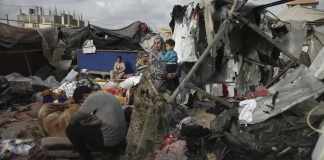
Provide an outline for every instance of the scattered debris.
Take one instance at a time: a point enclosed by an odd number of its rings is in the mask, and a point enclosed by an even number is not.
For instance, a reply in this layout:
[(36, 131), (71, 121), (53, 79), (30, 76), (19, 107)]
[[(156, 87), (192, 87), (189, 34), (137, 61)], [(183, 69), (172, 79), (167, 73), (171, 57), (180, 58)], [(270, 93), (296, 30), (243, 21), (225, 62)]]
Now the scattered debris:
[[(36, 75), (27, 77), (14, 73), (0, 78), (0, 108), (6, 116), (0, 119), (0, 126), (7, 129), (0, 135), (6, 135), (4, 139), (31, 138), (24, 128), (10, 137), (13, 125), (35, 122), (35, 115), (28, 114), (34, 110), (34, 105), (27, 105), (34, 101), (34, 97), (41, 102), (38, 115), (40, 126), (45, 133), (37, 142), (15, 144), (14, 140), (2, 141), (1, 157), (7, 150), (16, 155), (27, 155), (30, 149), (29, 159), (77, 159), (83, 155), (72, 151), (73, 147), (65, 134), (65, 130), (71, 123), (72, 117), (84, 110), (85, 104), (96, 108), (97, 100), (83, 102), (91, 92), (101, 91), (114, 98), (122, 107), (118, 108), (119, 118), (124, 119), (127, 124), (109, 121), (109, 125), (114, 127), (123, 126), (120, 136), (127, 132), (127, 146), (124, 154), (118, 149), (118, 156), (128, 160), (154, 159), (159, 160), (203, 160), (208, 159), (229, 160), (235, 159), (246, 160), (285, 160), (289, 159), (300, 160), (310, 159), (315, 160), (321, 159), (323, 150), (322, 124), (324, 112), (317, 110), (321, 108), (324, 95), (323, 69), (324, 53), (324, 34), (321, 29), (324, 12), (317, 10), (295, 6), (276, 16), (265, 9), (290, 1), (283, 0), (261, 5), (252, 4), (242, 0), (204, 0), (199, 4), (194, 2), (184, 6), (176, 5), (172, 10), (170, 26), (176, 46), (170, 45), (171, 40), (166, 41), (169, 51), (177, 52), (177, 62), (166, 64), (159, 57), (164, 54), (164, 41), (161, 36), (152, 32), (145, 23), (136, 22), (120, 30), (110, 30), (91, 25), (81, 29), (64, 28), (59, 31), (53, 28), (19, 33), (34, 35), (29, 39), (22, 40), (34, 42), (30, 49), (40, 49), (51, 65), (43, 65)], [(117, 77), (108, 70), (114, 69), (115, 57), (123, 57), (122, 71)], [(0, 47), (5, 48), (7, 53), (21, 44), (16, 40), (7, 45), (0, 42)], [(30, 74), (34, 73), (34, 64), (30, 64), (27, 58), (26, 62)], [(93, 153), (96, 157), (114, 156), (110, 153)], [(93, 110), (91, 116), (100, 114), (102, 119), (104, 111)], [(58, 31), (66, 35), (64, 39), (58, 39)], [(54, 78), (53, 70), (57, 71), (60, 78)], [(64, 55), (72, 56), (66, 60), (62, 60)], [(303, 15), (300, 19), (292, 13)], [(78, 59), (77, 66), (71, 63)], [(10, 32), (21, 29), (11, 28)], [(0, 28), (9, 28), (0, 24)], [(82, 95), (80, 90), (87, 92)]]

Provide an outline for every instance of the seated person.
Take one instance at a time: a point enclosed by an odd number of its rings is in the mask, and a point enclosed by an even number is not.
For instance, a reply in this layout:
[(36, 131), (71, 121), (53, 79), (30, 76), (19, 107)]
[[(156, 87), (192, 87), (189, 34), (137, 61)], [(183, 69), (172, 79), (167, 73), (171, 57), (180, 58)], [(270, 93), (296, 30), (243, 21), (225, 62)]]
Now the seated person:
[(114, 81), (115, 80), (116, 82), (116, 80), (118, 81), (124, 77), (126, 68), (125, 63), (123, 61), (121, 56), (118, 56), (116, 61), (114, 65), (113, 71), (112, 71), (110, 76), (112, 77), (110, 78)]
[(73, 115), (70, 123), (66, 130), (66, 134), (76, 150), (80, 154), (81, 160), (94, 160), (91, 152), (96, 151), (101, 151), (105, 153), (110, 153), (114, 156), (119, 156), (120, 153), (126, 146), (127, 123), (125, 117), (122, 107), (116, 98), (112, 95), (107, 93), (101, 92), (97, 92), (90, 95), (85, 101), (80, 108), (78, 112)]
[(72, 114), (78, 111), (79, 107), (83, 102), (86, 97), (92, 92), (92, 89), (86, 86), (82, 86), (75, 89), (73, 96), (73, 102), (69, 102), (64, 104), (57, 104), (55, 105), (51, 103), (44, 104), (39, 111), (38, 116), (39, 119), (42, 127), (48, 136), (55, 137), (66, 137), (65, 132), (65, 130), (69, 123), (71, 118)]

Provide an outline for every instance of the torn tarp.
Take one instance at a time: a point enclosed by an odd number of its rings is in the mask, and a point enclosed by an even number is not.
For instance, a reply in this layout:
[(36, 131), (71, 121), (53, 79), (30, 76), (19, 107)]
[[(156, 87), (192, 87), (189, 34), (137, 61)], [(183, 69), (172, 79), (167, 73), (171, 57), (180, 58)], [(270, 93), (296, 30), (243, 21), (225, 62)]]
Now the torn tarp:
[(253, 113), (253, 120), (248, 124), (254, 124), (262, 122), (281, 113), (302, 102), (311, 98), (316, 98), (320, 96), (324, 91), (324, 83), (315, 77), (313, 72), (305, 66), (302, 65), (286, 75), (286, 76), (273, 86), (269, 88), (269, 92), (273, 95), (269, 96), (260, 98), (257, 99), (257, 107)]
[(286, 25), (287, 29), (288, 29), (288, 33), (278, 39), (277, 40), (285, 46), (287, 46), (286, 47), (290, 53), (293, 53), (293, 56), (297, 57), (295, 58), (300, 58), (302, 52), (301, 50), (306, 40), (307, 33), (307, 29), (305, 29), (305, 23), (297, 22), (290, 22), (290, 24)]
[(310, 69), (314, 72), (314, 76), (320, 80), (324, 79), (324, 62), (323, 64), (324, 56), (324, 48), (322, 48), (314, 60), (310, 67)]
[(54, 88), (59, 86), (59, 82), (56, 81), (55, 77), (51, 76), (50, 75), (47, 79), (43, 80), (39, 77), (35, 76), (25, 77), (17, 73), (13, 73), (8, 75), (7, 74), (6, 79), (10, 82), (25, 82), (33, 86), (40, 86), (48, 88)]
[(309, 46), (308, 52), (307, 52), (312, 63), (320, 51), (324, 46), (324, 31), (322, 32), (315, 27), (312, 34), (310, 36), (309, 34), (308, 40), (309, 38), (308, 42), (308, 46)]

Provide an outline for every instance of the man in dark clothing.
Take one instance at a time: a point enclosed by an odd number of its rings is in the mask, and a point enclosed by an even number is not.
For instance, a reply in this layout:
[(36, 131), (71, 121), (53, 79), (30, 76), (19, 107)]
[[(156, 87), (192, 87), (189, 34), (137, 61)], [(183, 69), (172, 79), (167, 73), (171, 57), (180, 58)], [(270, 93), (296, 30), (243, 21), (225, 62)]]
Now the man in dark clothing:
[(65, 38), (62, 30), (61, 27), (58, 27), (57, 29), (58, 33), (57, 41), (58, 43), (61, 39), (63, 42)]
[(79, 111), (72, 116), (70, 124), (66, 130), (66, 134), (72, 143), (75, 148), (79, 153), (82, 160), (92, 160), (93, 158), (90, 151), (96, 151), (114, 154), (118, 154), (118, 151), (120, 151), (126, 147), (126, 142), (125, 140), (127, 132), (127, 124), (125, 118), (124, 112), (121, 106), (118, 101), (113, 95), (102, 92), (97, 92), (90, 95), (81, 106)]

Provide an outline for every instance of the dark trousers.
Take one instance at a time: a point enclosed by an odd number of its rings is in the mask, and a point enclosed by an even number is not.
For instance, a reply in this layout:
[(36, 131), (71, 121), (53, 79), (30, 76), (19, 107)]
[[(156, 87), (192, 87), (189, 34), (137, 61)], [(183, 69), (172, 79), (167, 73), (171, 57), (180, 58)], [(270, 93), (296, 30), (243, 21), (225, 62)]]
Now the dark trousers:
[[(179, 84), (178, 76), (175, 77), (171, 79), (167, 79), (165, 83), (166, 83), (166, 88), (171, 91), (174, 91), (177, 87)], [(178, 68), (178, 64), (168, 64), (167, 63), (166, 68), (167, 73), (177, 73)]]
[(91, 153), (92, 151), (109, 153), (114, 154), (118, 154), (121, 150), (125, 148), (126, 144), (125, 142), (115, 146), (109, 147), (104, 146), (104, 141), (101, 129), (101, 124), (91, 115), (78, 112), (77, 114), (73, 116), (79, 116), (74, 120), (75, 121), (70, 123), (66, 129), (66, 134), (69, 139), (78, 153), (80, 154), (81, 160), (93, 160), (93, 157)]
[(178, 64), (166, 64), (166, 69), (167, 73), (176, 73), (178, 68)]

